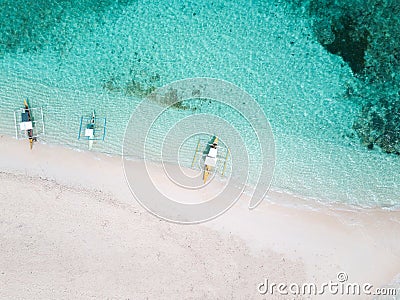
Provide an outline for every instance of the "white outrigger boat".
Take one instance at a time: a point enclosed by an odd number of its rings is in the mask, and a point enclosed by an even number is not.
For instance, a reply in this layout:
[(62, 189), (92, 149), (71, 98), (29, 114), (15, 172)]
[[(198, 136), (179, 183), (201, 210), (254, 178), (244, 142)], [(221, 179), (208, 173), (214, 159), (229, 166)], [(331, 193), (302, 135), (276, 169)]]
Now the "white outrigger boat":
[[(80, 127), (78, 136), (78, 140), (83, 139), (89, 140), (88, 141), (88, 146), (89, 150), (92, 150), (93, 144), (95, 140), (103, 140), (104, 142), (106, 131), (106, 118), (97, 118), (96, 115), (95, 111), (93, 111), (90, 117), (86, 117), (82, 116), (80, 120)], [(85, 127), (83, 126), (84, 122), (86, 123)], [(102, 122), (100, 123), (97, 121), (101, 120)], [(99, 135), (98, 133), (100, 133), (100, 137)]]

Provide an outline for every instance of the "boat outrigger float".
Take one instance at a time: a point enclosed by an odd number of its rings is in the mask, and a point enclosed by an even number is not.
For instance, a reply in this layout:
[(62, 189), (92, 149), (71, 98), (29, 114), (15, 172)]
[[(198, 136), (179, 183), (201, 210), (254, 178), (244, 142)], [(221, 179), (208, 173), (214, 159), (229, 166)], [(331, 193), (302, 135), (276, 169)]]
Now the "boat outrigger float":
[[(18, 110), (14, 111), (14, 117), (16, 134), (16, 138), (19, 139), (27, 138), (29, 141), (30, 149), (34, 148), (33, 147), (33, 142), (37, 141), (37, 138), (40, 133), (44, 135), (44, 130), (43, 113), (42, 108), (31, 108), (29, 105), (27, 100), (24, 100), (24, 107)], [(33, 116), (34, 111), (36, 115), (40, 115), (41, 119), (35, 120)]]

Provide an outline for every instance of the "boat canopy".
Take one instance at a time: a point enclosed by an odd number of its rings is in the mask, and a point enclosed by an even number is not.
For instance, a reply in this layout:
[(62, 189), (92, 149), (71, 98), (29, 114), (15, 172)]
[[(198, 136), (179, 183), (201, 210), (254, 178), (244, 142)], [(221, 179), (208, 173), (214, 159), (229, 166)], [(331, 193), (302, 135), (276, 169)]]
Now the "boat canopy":
[(212, 167), (215, 167), (217, 163), (217, 159), (218, 158), (214, 157), (207, 156), (204, 163), (206, 163), (204, 164)]
[(28, 122), (22, 122), (19, 124), (20, 128), (21, 131), (28, 130), (32, 130), (33, 128), (33, 123), (30, 121), (26, 121)]
[(215, 167), (217, 163), (217, 152), (218, 152), (217, 148), (210, 147), (209, 153), (207, 155), (205, 159), (205, 165), (212, 166), (210, 167)]

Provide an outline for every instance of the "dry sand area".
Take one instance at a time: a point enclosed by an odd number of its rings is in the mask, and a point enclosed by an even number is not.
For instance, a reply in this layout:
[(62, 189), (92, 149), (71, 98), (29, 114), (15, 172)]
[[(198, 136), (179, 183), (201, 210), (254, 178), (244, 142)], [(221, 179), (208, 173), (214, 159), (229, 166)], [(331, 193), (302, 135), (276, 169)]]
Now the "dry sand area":
[[(37, 144), (31, 152), (27, 143), (3, 136), (0, 140), (0, 299), (236, 299), (314, 299), (318, 296), (300, 296), (272, 294), (260, 295), (256, 287), (267, 278), (270, 283), (323, 283), (336, 280), (338, 272), (347, 272), (348, 282), (371, 283), (376, 288), (394, 282), (400, 270), (400, 213), (379, 209), (352, 209), (342, 206), (325, 206), (271, 190), (267, 200), (254, 210), (247, 210), (246, 195), (229, 211), (213, 221), (197, 225), (179, 225), (160, 220), (149, 213), (135, 201), (124, 178), (121, 159), (96, 153), (80, 152), (56, 146)], [(326, 294), (317, 298), (338, 299), (342, 297)], [(355, 299), (373, 298), (365, 295)]]

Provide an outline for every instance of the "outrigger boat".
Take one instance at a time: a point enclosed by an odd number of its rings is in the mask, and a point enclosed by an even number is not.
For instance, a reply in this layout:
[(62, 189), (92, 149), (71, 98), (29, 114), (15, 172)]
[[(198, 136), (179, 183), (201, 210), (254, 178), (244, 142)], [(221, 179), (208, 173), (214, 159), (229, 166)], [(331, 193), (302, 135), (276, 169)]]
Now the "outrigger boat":
[(29, 139), (30, 149), (34, 148), (33, 147), (33, 142), (35, 142), (39, 136), (45, 135), (45, 129), (44, 122), (43, 111), (41, 107), (31, 107), (25, 98), (23, 108), (14, 111), (15, 135), (17, 139)]
[[(197, 147), (196, 147), (191, 166), (193, 170), (198, 159), (198, 154), (201, 153), (201, 155), (204, 159), (203, 178), (205, 184), (211, 172), (217, 173), (218, 172), (224, 177), (230, 153), (230, 149), (224, 146), (219, 146), (219, 139), (217, 136), (213, 136), (210, 143), (210, 139), (204, 140), (206, 139), (200, 138), (198, 140)], [(205, 152), (202, 151), (202, 143), (205, 143)], [(220, 164), (220, 160), (222, 161)]]
[(212, 169), (216, 167), (217, 162), (218, 144), (218, 137), (215, 137), (213, 142), (210, 146), (209, 151), (205, 159), (205, 165), (204, 167), (203, 180), (205, 184), (207, 180)]
[(36, 138), (34, 138), (33, 133), (33, 127), (32, 118), (29, 106), (27, 100), (24, 99), (24, 108), (21, 113), (21, 118), (22, 122), (20, 123), (20, 127), (21, 131), (24, 130), (27, 134), (29, 140), (30, 148), (32, 151), (33, 145), (33, 141), (36, 141)]
[[(83, 139), (88, 140), (88, 147), (90, 151), (93, 146), (94, 140), (103, 140), (104, 142), (106, 131), (106, 118), (98, 118), (94, 110), (93, 111), (90, 117), (86, 117), (82, 116), (80, 120), (80, 126), (78, 136), (78, 140)], [(85, 122), (87, 124), (84, 126)]]

